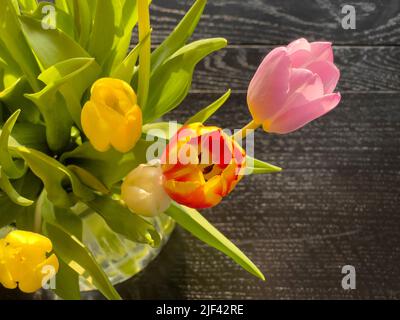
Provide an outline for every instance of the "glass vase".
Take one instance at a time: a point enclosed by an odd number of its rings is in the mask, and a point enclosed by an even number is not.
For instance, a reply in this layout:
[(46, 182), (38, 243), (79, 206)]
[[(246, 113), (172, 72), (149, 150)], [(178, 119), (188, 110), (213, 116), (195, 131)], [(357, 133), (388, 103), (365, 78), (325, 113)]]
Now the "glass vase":
[[(112, 231), (105, 222), (99, 215), (85, 207), (81, 216), (83, 224), (83, 242), (92, 253), (97, 262), (107, 275), (113, 285), (121, 283), (131, 278), (146, 268), (150, 262), (156, 258), (169, 239), (175, 227), (175, 223), (173, 219), (163, 214), (154, 218), (145, 218), (154, 225), (161, 238), (160, 246), (157, 248), (153, 248), (148, 245), (144, 244), (135, 243)], [(80, 280), (80, 288), (82, 292), (96, 290), (94, 286), (81, 277)], [(0, 228), (0, 238), (4, 237), (10, 232), (16, 228), (12, 226)], [(45, 294), (41, 290), (35, 294)], [(56, 299), (54, 294), (52, 298)]]
[[(144, 244), (135, 243), (112, 231), (101, 217), (93, 212), (87, 212), (82, 218), (83, 224), (83, 243), (87, 246), (94, 256), (96, 260), (109, 278), (113, 285), (121, 283), (131, 278), (146, 268), (150, 262), (156, 258), (168, 240), (175, 227), (175, 223), (173, 219), (163, 214), (154, 218), (145, 218), (154, 225), (161, 237), (160, 247), (154, 249), (148, 245)], [(80, 287), (81, 291), (88, 291), (96, 289), (81, 276), (80, 283)]]

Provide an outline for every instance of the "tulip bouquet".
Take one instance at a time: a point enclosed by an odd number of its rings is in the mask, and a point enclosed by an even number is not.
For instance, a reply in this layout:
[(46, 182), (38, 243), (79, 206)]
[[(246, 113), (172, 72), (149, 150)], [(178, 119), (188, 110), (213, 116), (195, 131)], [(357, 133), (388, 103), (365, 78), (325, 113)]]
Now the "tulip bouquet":
[[(210, 208), (219, 204), (246, 175), (280, 172), (280, 168), (255, 159), (244, 150), (241, 140), (260, 126), (268, 133), (286, 134), (298, 129), (336, 107), (341, 99), (339, 93), (333, 93), (339, 79), (339, 71), (334, 64), (331, 43), (311, 43), (302, 39), (274, 50), (265, 58), (250, 84), (248, 94), (248, 104), (252, 118), (248, 126), (232, 135), (218, 127), (203, 124), (229, 99), (229, 91), (219, 99), (173, 129), (159, 119), (180, 105), (189, 92), (195, 66), (209, 54), (226, 46), (226, 39), (206, 39), (188, 43), (206, 4), (206, 0), (197, 0), (179, 24), (159, 47), (152, 51), (148, 0), (99, 0), (95, 1), (57, 0), (52, 3), (33, 0), (0, 0), (0, 194), (0, 225), (3, 234), (0, 241), (0, 282), (4, 287), (30, 293), (46, 286), (48, 280), (55, 279), (54, 292), (63, 299), (80, 299), (79, 281), (83, 279), (111, 300), (121, 298), (85, 240), (82, 222), (88, 210), (114, 233), (130, 242), (156, 248), (163, 243), (163, 234), (155, 224), (157, 217), (166, 217), (180, 225), (202, 241), (224, 253), (250, 273), (264, 280), (263, 274), (240, 250), (207, 221), (197, 209)], [(138, 24), (138, 44), (130, 50), (131, 35)]]

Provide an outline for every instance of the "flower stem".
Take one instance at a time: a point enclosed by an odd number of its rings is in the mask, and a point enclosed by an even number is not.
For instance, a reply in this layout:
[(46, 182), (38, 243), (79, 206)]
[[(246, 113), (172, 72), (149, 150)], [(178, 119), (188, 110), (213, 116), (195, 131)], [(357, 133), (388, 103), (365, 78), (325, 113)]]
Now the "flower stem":
[(138, 95), (139, 105), (143, 111), (146, 107), (148, 98), (149, 86), (150, 79), (151, 59), (151, 40), (149, 35), (151, 30), (150, 25), (150, 20), (148, 0), (138, 0), (138, 22), (139, 38), (140, 42), (144, 42), (140, 51), (140, 58), (139, 72)]
[(245, 139), (246, 137), (250, 132), (255, 130), (262, 126), (261, 125), (261, 124), (256, 123), (255, 121), (252, 121), (244, 127), (233, 135), (233, 139), (236, 140), (236, 141)]
[(33, 228), (35, 233), (41, 233), (42, 225), (42, 210), (44, 199), (45, 193), (44, 189), (37, 200), (35, 209), (34, 214), (34, 224)]

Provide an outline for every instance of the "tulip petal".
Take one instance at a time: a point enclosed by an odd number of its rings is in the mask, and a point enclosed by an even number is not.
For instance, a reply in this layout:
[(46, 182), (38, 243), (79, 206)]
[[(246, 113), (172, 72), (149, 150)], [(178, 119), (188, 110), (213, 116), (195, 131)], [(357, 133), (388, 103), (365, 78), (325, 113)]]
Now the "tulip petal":
[[(39, 234), (17, 230), (9, 233), (4, 240), (0, 240), (0, 282), (7, 288), (15, 288), (18, 286), (22, 292), (32, 293), (38, 290), (42, 287), (42, 281), (46, 275), (45, 272), (49, 272), (53, 271), (54, 276), (58, 272), (59, 266), (57, 257), (53, 254), (48, 258), (46, 258), (46, 253), (52, 251), (52, 244), (49, 239)], [(53, 269), (43, 269), (51, 266)]]
[[(329, 42), (314, 42), (310, 43), (305, 39), (300, 39), (295, 41), (288, 45), (288, 51), (291, 58), (294, 56), (299, 57), (303, 56), (305, 63), (307, 59), (309, 62), (314, 61), (327, 61), (333, 63), (334, 59), (332, 44)], [(300, 65), (297, 66), (300, 67)]]
[[(124, 188), (122, 195), (121, 195), (125, 202), (127, 206), (133, 210), (137, 214), (148, 216), (152, 216), (157, 210), (155, 201), (151, 193), (142, 188), (135, 186), (129, 186)], [(136, 196), (134, 197), (128, 196), (132, 194)]]
[(293, 69), (294, 68), (302, 68), (306, 67), (309, 63), (313, 61), (313, 57), (311, 53), (311, 45), (306, 39), (302, 38), (295, 41), (294, 41), (287, 46), (287, 48), (291, 61)]
[(292, 68), (304, 68), (309, 69), (309, 65), (314, 62), (319, 61), (324, 61), (332, 63), (334, 62), (332, 44), (328, 42), (314, 42), (310, 44), (305, 39), (301, 39), (294, 42), (288, 46), (288, 50), (290, 58), (292, 62)]
[(174, 180), (168, 180), (164, 182), (164, 187), (169, 195), (175, 200), (175, 197), (178, 196), (182, 198), (182, 199), (186, 199), (197, 190), (203, 186), (202, 184), (197, 181), (187, 181), (183, 182)]
[[(168, 160), (171, 152), (174, 153), (176, 148), (180, 152), (185, 146), (201, 145), (201, 151), (198, 155), (197, 163), (200, 158), (202, 163), (190, 164), (179, 163), (175, 165), (171, 165), (167, 163), (162, 165), (164, 180), (164, 189), (172, 199), (179, 203), (192, 208), (201, 209), (209, 208), (215, 206), (221, 202), (222, 198), (231, 192), (239, 179), (235, 173), (244, 165), (245, 159), (245, 151), (220, 129), (216, 127), (205, 127), (201, 124), (192, 124), (182, 128), (177, 134), (178, 141), (172, 141), (167, 147), (161, 159)], [(184, 135), (182, 131), (192, 132), (196, 135)]]
[(289, 55), (292, 63), (292, 67), (295, 68), (307, 68), (308, 65), (313, 61), (313, 57), (310, 51), (304, 50), (299, 50)]
[(314, 58), (315, 61), (325, 61), (333, 63), (334, 61), (334, 57), (333, 53), (332, 44), (329, 42), (315, 42), (311, 43), (311, 53)]
[(222, 174), (222, 179), (225, 183), (223, 193), (224, 191), (224, 195), (231, 193), (236, 186), (239, 181), (243, 178), (243, 175), (240, 175), (239, 169), (236, 163), (231, 163)]
[(285, 113), (289, 110), (297, 107), (302, 106), (323, 96), (324, 94), (324, 89), (323, 84), (320, 77), (316, 74), (314, 74), (307, 70), (301, 71), (301, 69), (293, 69), (290, 84), (291, 88), (290, 93), (286, 101), (284, 106), (281, 111), (274, 116), (270, 121), (274, 122), (276, 118)]
[(301, 87), (308, 83), (313, 79), (314, 75), (314, 73), (306, 69), (297, 68), (293, 68), (291, 71), (290, 78), (289, 87), (289, 92), (288, 96), (289, 96), (300, 89)]
[(141, 215), (149, 217), (153, 217), (158, 215), (165, 211), (169, 206), (171, 200), (164, 189), (162, 172), (161, 167), (149, 165), (141, 165), (133, 170), (125, 179), (121, 187), (121, 198), (132, 212)]
[(109, 127), (107, 123), (101, 118), (95, 104), (89, 100), (85, 105), (82, 110), (81, 117), (82, 126), (85, 133), (89, 139), (94, 148), (98, 151), (103, 152), (108, 151), (110, 147)]
[(142, 115), (141, 111), (137, 105), (135, 109), (130, 112), (124, 121), (121, 122), (119, 126), (115, 132), (111, 137), (111, 143), (115, 149), (122, 153), (129, 152), (137, 143), (141, 136), (142, 119)]
[[(18, 285), (20, 290), (25, 293), (34, 293), (42, 287), (43, 281), (48, 276), (54, 275), (58, 272), (59, 266), (58, 258), (53, 254), (47, 259), (38, 264), (34, 269), (30, 268), (26, 268), (24, 273), (18, 280)], [(49, 273), (53, 271), (55, 272), (53, 274)], [(53, 270), (47, 269), (52, 268)]]
[(125, 82), (121, 80), (109, 78), (101, 78), (94, 83), (91, 90), (91, 101), (98, 103), (106, 103), (109, 107), (114, 106), (118, 109), (121, 109), (122, 113), (128, 113), (131, 107), (137, 104), (137, 97), (133, 89)]
[(287, 47), (289, 54), (291, 54), (295, 52), (300, 50), (311, 51), (311, 46), (309, 42), (304, 38), (300, 38), (290, 43)]
[[(104, 104), (100, 103), (96, 103), (97, 111), (99, 115), (100, 121), (106, 124), (107, 131), (104, 132), (104, 136), (102, 138), (107, 140), (118, 152), (124, 153), (130, 151), (138, 140), (137, 131), (141, 132), (141, 126), (139, 131), (135, 129), (136, 118), (132, 117), (127, 119), (124, 116), (108, 106)], [(97, 140), (101, 138), (96, 136)], [(138, 119), (138, 123), (142, 118)], [(99, 143), (98, 140), (94, 143)], [(135, 139), (137, 141), (131, 141)], [(91, 140), (91, 141), (93, 145), (93, 141)]]
[(211, 206), (215, 206), (221, 202), (223, 196), (227, 196), (223, 192), (222, 187), (223, 189), (223, 182), (221, 176), (214, 176), (213, 178), (208, 181), (207, 182), (204, 187), (205, 202), (211, 207)]
[(167, 180), (164, 184), (164, 188), (168, 195), (174, 200), (179, 203), (192, 208), (205, 208), (209, 204), (205, 204), (204, 194), (203, 187), (204, 185), (196, 181), (191, 181), (183, 182), (172, 180)]
[(15, 289), (17, 286), (17, 282), (13, 280), (12, 274), (10, 272), (6, 264), (5, 241), (4, 239), (0, 239), (0, 282), (5, 288), (10, 289)]
[(266, 131), (274, 133), (283, 134), (289, 133), (294, 131), (304, 126), (310, 122), (324, 115), (336, 107), (339, 103), (341, 99), (341, 95), (338, 92), (333, 94), (327, 95), (320, 98), (311, 102), (306, 105), (291, 109), (277, 118), (270, 124), (267, 126)]
[[(38, 264), (42, 262), (46, 257), (46, 253), (51, 252), (52, 250), (52, 244), (50, 240), (42, 235), (24, 231), (16, 230), (16, 231), (9, 233), (5, 239), (6, 242), (10, 244), (10, 247), (14, 248), (18, 248), (18, 254), (26, 260), (31, 264)], [(24, 272), (24, 270), (21, 271)]]
[(340, 72), (338, 68), (331, 62), (325, 61), (316, 61), (312, 63), (308, 66), (309, 70), (319, 75), (324, 85), (324, 90), (325, 94), (328, 94), (333, 93), (339, 81), (340, 77)]
[(110, 107), (102, 103), (96, 103), (97, 110), (101, 119), (103, 119), (103, 121), (107, 122), (108, 129), (111, 131), (107, 132), (110, 134), (118, 130), (119, 127), (121, 123), (123, 123), (125, 119), (123, 115), (119, 113)]
[(12, 276), (10, 272), (6, 266), (0, 262), (0, 282), (5, 288), (9, 289), (13, 289), (17, 288), (17, 282), (13, 280)]
[(14, 246), (30, 246), (30, 245), (39, 247), (40, 248), (46, 252), (50, 252), (52, 250), (52, 246), (51, 241), (47, 238), (38, 234), (36, 234), (29, 232), (17, 230), (13, 232), (9, 233), (5, 239), (6, 242)]
[(133, 89), (125, 82), (117, 79), (107, 78), (103, 78), (96, 81), (93, 85), (91, 91), (91, 99), (85, 105), (82, 111), (81, 119), (83, 130), (96, 150), (102, 152), (108, 151), (111, 146), (122, 153), (128, 152), (133, 148), (140, 137), (142, 128), (142, 114), (141, 110), (137, 104), (137, 98)]
[(265, 58), (255, 75), (250, 84), (248, 92), (248, 104), (253, 117), (256, 122), (261, 123), (266, 119), (271, 117), (283, 106), (288, 90), (288, 85), (290, 74), (290, 69), (291, 63), (286, 49), (282, 47), (274, 50)]

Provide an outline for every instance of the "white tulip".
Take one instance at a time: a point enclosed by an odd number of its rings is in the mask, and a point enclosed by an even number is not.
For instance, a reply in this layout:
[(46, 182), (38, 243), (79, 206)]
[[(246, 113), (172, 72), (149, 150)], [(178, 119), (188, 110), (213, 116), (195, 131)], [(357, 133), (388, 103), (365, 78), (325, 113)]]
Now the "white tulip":
[(154, 217), (164, 212), (168, 209), (171, 203), (171, 199), (165, 191), (163, 185), (163, 177), (161, 167), (158, 165), (140, 165), (127, 176), (124, 181), (121, 188), (121, 197), (131, 211), (139, 215), (150, 217)]

